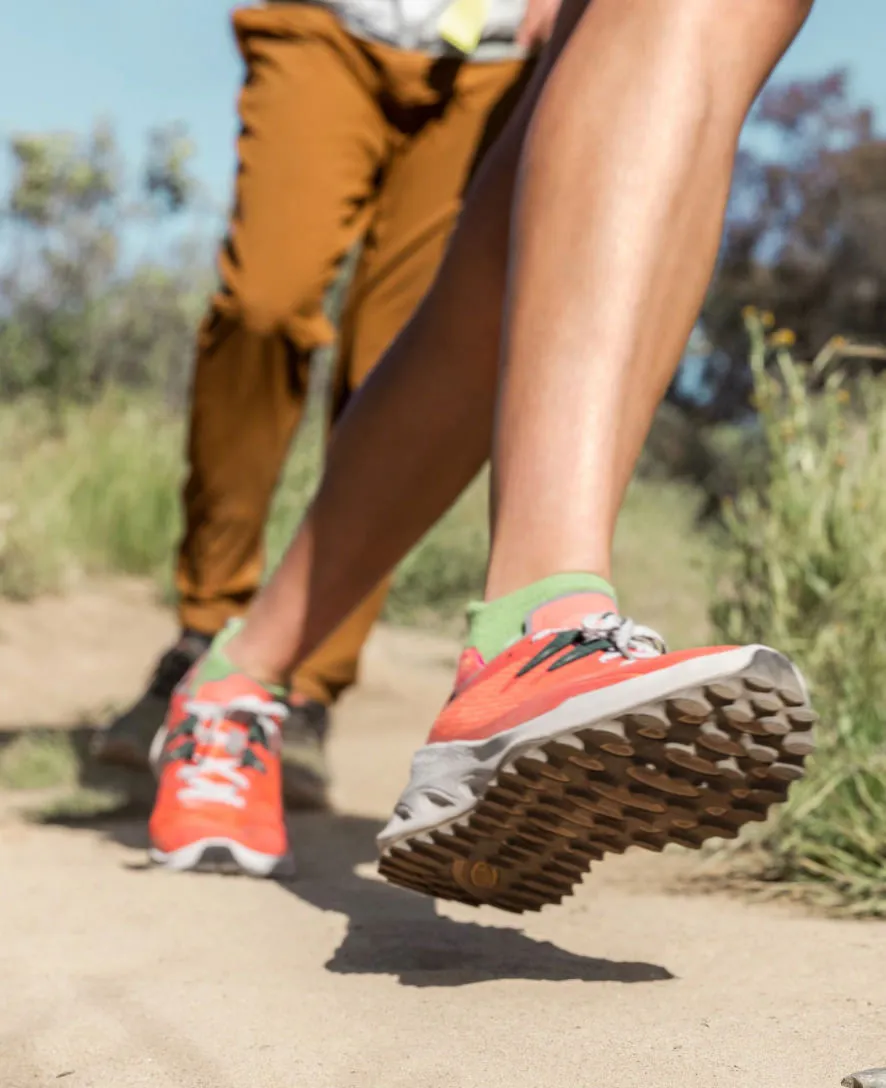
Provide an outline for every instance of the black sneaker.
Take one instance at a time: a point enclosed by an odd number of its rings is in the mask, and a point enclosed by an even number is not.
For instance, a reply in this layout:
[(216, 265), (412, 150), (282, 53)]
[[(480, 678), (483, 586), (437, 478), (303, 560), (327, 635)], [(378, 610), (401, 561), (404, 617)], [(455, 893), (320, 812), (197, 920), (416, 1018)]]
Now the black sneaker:
[(311, 700), (299, 701), (297, 696), (293, 696), (290, 713), (281, 724), (283, 788), (284, 800), (287, 809), (325, 809), (328, 805), (327, 793), (329, 778), (325, 752), (325, 741), (329, 726), (329, 710), (324, 704)]
[(149, 770), (149, 752), (154, 737), (163, 723), (169, 702), (174, 689), (199, 657), (207, 650), (212, 640), (211, 636), (192, 631), (184, 631), (177, 643), (164, 653), (158, 662), (144, 694), (124, 713), (112, 721), (110, 725), (95, 737), (92, 748), (93, 756), (102, 763), (140, 770)]

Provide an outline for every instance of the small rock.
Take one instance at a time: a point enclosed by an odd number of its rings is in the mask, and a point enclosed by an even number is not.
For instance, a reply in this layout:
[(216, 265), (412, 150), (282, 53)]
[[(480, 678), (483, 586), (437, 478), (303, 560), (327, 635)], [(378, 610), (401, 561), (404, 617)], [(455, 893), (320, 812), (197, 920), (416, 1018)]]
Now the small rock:
[(843, 1088), (886, 1088), (886, 1068), (874, 1068), (848, 1075), (841, 1082)]

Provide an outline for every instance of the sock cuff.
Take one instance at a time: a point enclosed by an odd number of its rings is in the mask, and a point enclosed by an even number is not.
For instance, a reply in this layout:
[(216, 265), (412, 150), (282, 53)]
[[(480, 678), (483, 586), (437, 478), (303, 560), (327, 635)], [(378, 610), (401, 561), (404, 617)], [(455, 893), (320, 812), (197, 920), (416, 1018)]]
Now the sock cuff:
[(469, 626), (468, 645), (476, 648), (486, 662), (523, 635), (527, 615), (542, 605), (555, 599), (581, 593), (601, 593), (616, 601), (615, 591), (609, 582), (596, 574), (584, 572), (564, 572), (549, 576), (491, 602), (472, 602), (467, 609)]
[[(226, 646), (235, 635), (242, 629), (244, 622), (243, 618), (230, 619), (225, 626), (214, 638), (200, 665), (200, 676), (202, 681), (221, 680), (233, 673), (242, 671), (229, 659), (226, 650)], [(284, 687), (262, 683), (263, 687), (272, 694), (279, 697), (288, 697), (288, 693)]]

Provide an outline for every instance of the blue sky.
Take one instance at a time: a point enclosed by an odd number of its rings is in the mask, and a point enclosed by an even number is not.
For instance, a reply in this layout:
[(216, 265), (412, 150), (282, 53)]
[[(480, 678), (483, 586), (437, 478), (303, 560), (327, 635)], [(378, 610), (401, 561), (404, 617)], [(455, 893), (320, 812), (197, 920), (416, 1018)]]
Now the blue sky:
[[(187, 123), (199, 147), (196, 170), (220, 205), (226, 202), (233, 162), (234, 112), (240, 69), (227, 22), (230, 4), (216, 0), (140, 0), (135, 4), (111, 0), (0, 0), (3, 55), (0, 67), (0, 139), (22, 130), (85, 130), (98, 115), (113, 120), (125, 149), (135, 155), (142, 147), (145, 133), (152, 125), (179, 120)], [(857, 96), (877, 106), (886, 120), (886, 0), (819, 0), (812, 17), (782, 65), (782, 75), (800, 76), (843, 65), (851, 67)]]

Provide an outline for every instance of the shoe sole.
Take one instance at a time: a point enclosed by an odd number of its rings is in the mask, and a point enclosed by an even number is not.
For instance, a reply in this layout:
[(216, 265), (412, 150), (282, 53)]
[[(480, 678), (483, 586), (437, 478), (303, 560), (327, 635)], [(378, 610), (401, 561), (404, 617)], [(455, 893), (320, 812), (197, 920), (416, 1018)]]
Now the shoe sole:
[(695, 849), (711, 838), (734, 838), (746, 823), (765, 820), (769, 807), (784, 802), (791, 784), (803, 776), (803, 763), (814, 748), (811, 729), (816, 720), (798, 672), (779, 653), (759, 647), (743, 667), (629, 707), (602, 720), (583, 720), (550, 736), (505, 747), (493, 772), (467, 811), (399, 837), (382, 845), (380, 872), (390, 882), (431, 896), (520, 913), (559, 903), (581, 882), (592, 863), (635, 846), (659, 852), (671, 843)]
[(234, 840), (222, 837), (200, 839), (174, 851), (164, 852), (153, 846), (149, 852), (150, 861), (155, 865), (174, 871), (235, 872), (239, 871), (255, 877), (290, 876), (294, 874), (294, 862), (290, 855), (279, 856), (266, 854), (253, 850)]

